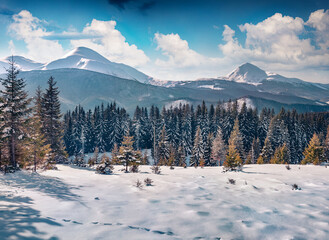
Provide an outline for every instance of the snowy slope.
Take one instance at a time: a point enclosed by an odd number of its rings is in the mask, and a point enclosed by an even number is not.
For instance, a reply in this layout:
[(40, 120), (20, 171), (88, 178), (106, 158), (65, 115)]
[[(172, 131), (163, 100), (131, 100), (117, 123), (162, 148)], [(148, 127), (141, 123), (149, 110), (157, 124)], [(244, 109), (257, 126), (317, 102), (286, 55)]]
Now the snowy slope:
[[(172, 171), (167, 167), (161, 167), (162, 175), (152, 174), (149, 166), (141, 166), (141, 173), (122, 173), (122, 166), (115, 166), (115, 174), (106, 176), (95, 174), (93, 170), (60, 165), (58, 171), (47, 171), (40, 174), (32, 174), (24, 171), (0, 176), (0, 239), (70, 239), (220, 239), (313, 239), (324, 240), (329, 238), (329, 201), (328, 197), (329, 185), (329, 169), (322, 166), (292, 166), (289, 172), (284, 165), (248, 165), (240, 172), (223, 173), (220, 167), (203, 168), (176, 168)], [(137, 179), (141, 181), (148, 177), (154, 181), (152, 186), (139, 189), (134, 186)], [(237, 180), (235, 185), (228, 184), (228, 177)], [(301, 190), (293, 190), (291, 185), (297, 183)]]
[[(21, 71), (27, 71), (41, 69), (43, 65), (42, 63), (39, 63), (21, 56), (13, 56), (13, 59), (17, 66)], [(12, 58), (11, 56), (4, 59), (0, 60), (0, 74), (7, 72), (4, 70), (9, 67), (8, 62)]]
[(118, 77), (132, 80), (136, 80), (143, 83), (147, 83), (150, 79), (150, 77), (135, 69), (131, 67), (124, 64), (116, 63), (110, 61), (96, 52), (88, 48), (82, 47), (78, 47), (67, 54), (62, 58), (51, 62), (44, 65), (42, 69), (44, 70), (48, 70), (66, 68), (75, 68), (93, 71), (103, 73), (114, 76)]

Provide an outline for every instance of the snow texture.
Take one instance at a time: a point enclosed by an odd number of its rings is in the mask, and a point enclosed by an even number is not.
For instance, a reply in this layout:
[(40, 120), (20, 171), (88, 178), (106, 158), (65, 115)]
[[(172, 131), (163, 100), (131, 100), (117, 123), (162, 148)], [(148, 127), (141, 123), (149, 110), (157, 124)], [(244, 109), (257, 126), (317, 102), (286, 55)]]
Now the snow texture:
[[(150, 166), (141, 166), (139, 173), (125, 173), (121, 171), (122, 166), (116, 166), (113, 175), (101, 175), (88, 168), (81, 169), (72, 166), (58, 165), (59, 170), (50, 170), (36, 175), (23, 171), (0, 176), (0, 239), (166, 239), (328, 239), (329, 235), (329, 181), (328, 177), (329, 169), (322, 166), (303, 166), (293, 165), (289, 171), (282, 165), (248, 165), (240, 172), (223, 172), (221, 167), (203, 168), (185, 168), (175, 167), (174, 171), (166, 167), (161, 167), (161, 174), (157, 175), (151, 172)], [(147, 177), (153, 180), (152, 186), (135, 187), (137, 179), (143, 182)], [(292, 190), (292, 184), (297, 184), (302, 190)], [(229, 179), (235, 179), (235, 185), (228, 183)]]

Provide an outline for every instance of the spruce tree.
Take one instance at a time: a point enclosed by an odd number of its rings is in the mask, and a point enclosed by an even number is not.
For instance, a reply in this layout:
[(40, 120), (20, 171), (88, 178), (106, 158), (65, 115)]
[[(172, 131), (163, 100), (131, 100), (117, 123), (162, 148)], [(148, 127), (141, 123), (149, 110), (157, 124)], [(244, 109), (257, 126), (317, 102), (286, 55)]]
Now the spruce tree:
[(275, 153), (270, 162), (272, 163), (270, 164), (289, 164), (289, 159), (288, 148), (286, 144), (284, 144), (284, 145), (276, 149)]
[(64, 152), (61, 140), (62, 136), (61, 115), (59, 97), (59, 91), (57, 86), (56, 88), (56, 83), (53, 77), (50, 77), (48, 81), (48, 87), (42, 99), (43, 113), (43, 131), (45, 135), (47, 144), (50, 144), (52, 159), (55, 159), (56, 157), (64, 154)]
[(196, 132), (194, 140), (194, 147), (193, 145), (192, 155), (190, 161), (190, 166), (194, 166), (195, 167), (199, 166), (200, 160), (203, 159), (203, 147), (201, 131), (200, 126), (198, 126)]
[(129, 136), (124, 136), (124, 138), (121, 144), (118, 157), (119, 161), (125, 166), (125, 171), (128, 172), (128, 168), (129, 166), (139, 164), (141, 159), (140, 160), (141, 157), (139, 153), (133, 149), (133, 137)]
[(328, 125), (326, 137), (324, 143), (324, 156), (326, 161), (329, 162), (329, 127)]
[(19, 156), (19, 151), (22, 147), (22, 143), (24, 136), (24, 127), (26, 126), (27, 116), (30, 110), (28, 107), (30, 100), (28, 97), (27, 93), (24, 89), (26, 85), (24, 79), (18, 77), (19, 72), (14, 61), (12, 56), (9, 62), (9, 68), (5, 70), (7, 71), (6, 78), (0, 80), (3, 86), (3, 90), (1, 90), (3, 102), (2, 110), (3, 112), (3, 127), (4, 137), (8, 138), (9, 159), (12, 167), (16, 170)]
[(42, 115), (41, 108), (42, 110), (41, 92), (39, 87), (36, 92), (36, 94), (32, 115), (29, 119), (26, 130), (27, 132), (27, 137), (25, 143), (26, 155), (26, 159), (29, 159), (29, 162), (33, 164), (33, 171), (36, 172), (38, 166), (41, 166), (42, 168), (49, 169), (53, 167), (50, 162), (48, 162), (49, 159), (50, 145), (46, 143), (45, 137), (42, 131)]
[(234, 146), (235, 146), (236, 150), (238, 151), (239, 155), (243, 160), (245, 155), (244, 151), (243, 144), (242, 136), (239, 129), (239, 123), (238, 119), (236, 119), (234, 125), (234, 126), (229, 139), (229, 145)]
[(223, 140), (223, 136), (222, 134), (221, 127), (218, 126), (216, 136), (212, 144), (212, 159), (217, 162), (215, 163), (220, 166), (221, 166), (225, 160), (226, 156), (226, 146)]

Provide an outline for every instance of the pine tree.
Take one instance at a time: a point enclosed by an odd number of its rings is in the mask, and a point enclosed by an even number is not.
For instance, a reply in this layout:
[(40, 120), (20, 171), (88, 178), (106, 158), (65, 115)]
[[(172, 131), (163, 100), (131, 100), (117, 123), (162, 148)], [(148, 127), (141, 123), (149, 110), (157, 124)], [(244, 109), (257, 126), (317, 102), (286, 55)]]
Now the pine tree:
[(206, 166), (211, 166), (215, 165), (215, 164), (212, 158), (212, 151), (211, 153), (213, 138), (213, 134), (211, 133), (209, 133), (205, 143), (204, 144), (203, 149), (204, 147), (204, 151), (203, 158), (205, 167)]
[(270, 141), (269, 138), (266, 138), (265, 141), (264, 146), (262, 150), (261, 155), (263, 161), (262, 165), (264, 163), (269, 163), (271, 158), (272, 157), (274, 153), (273, 154), (273, 149)]
[(23, 136), (24, 138), (24, 132), (23, 130), (26, 124), (28, 114), (30, 110), (28, 107), (30, 100), (25, 90), (24, 89), (26, 85), (24, 79), (18, 77), (19, 72), (12, 57), (9, 63), (9, 68), (5, 70), (7, 71), (6, 78), (1, 80), (4, 89), (1, 91), (3, 99), (3, 105), (2, 107), (4, 124), (3, 129), (4, 137), (8, 138), (9, 159), (12, 167), (15, 169), (17, 168), (17, 162), (19, 155), (19, 150), (22, 146)]
[(275, 153), (270, 162), (272, 163), (270, 164), (289, 164), (289, 159), (288, 148), (286, 144), (284, 144), (284, 145), (276, 149)]
[(179, 166), (186, 167), (186, 157), (185, 148), (181, 145), (183, 144), (181, 144), (178, 149), (177, 153), (176, 164), (174, 165)]
[(244, 152), (242, 136), (239, 129), (239, 123), (238, 119), (236, 119), (234, 125), (234, 126), (229, 139), (229, 145), (234, 146), (238, 152), (240, 157), (243, 158), (244, 158)]
[(226, 155), (226, 146), (223, 140), (223, 136), (222, 134), (221, 127), (218, 126), (216, 136), (212, 144), (212, 159), (217, 162), (216, 164), (220, 166), (222, 166), (223, 162), (225, 161)]
[(321, 146), (321, 143), (317, 134), (314, 133), (314, 134), (303, 154), (304, 156), (304, 160), (303, 158), (302, 164), (312, 163), (315, 165), (317, 165), (324, 161), (324, 155), (323, 146)]
[(203, 157), (203, 146), (201, 132), (200, 126), (198, 126), (197, 129), (194, 140), (194, 144), (192, 152), (192, 155), (190, 161), (190, 166), (194, 166), (195, 167), (199, 166), (200, 161)]
[(223, 165), (226, 170), (234, 171), (239, 170), (242, 166), (243, 162), (237, 150), (235, 145), (229, 145), (229, 148), (228, 153), (226, 157), (226, 159)]
[(118, 157), (119, 153), (119, 149), (117, 143), (115, 143), (111, 153), (112, 161), (113, 164), (116, 165), (121, 164), (121, 163)]
[(50, 144), (52, 159), (55, 159), (56, 157), (64, 154), (63, 146), (61, 141), (62, 137), (61, 114), (60, 110), (59, 93), (58, 87), (56, 87), (56, 83), (53, 77), (50, 77), (48, 81), (48, 87), (42, 99), (43, 113), (43, 131), (45, 135), (47, 144)]
[(256, 139), (254, 138), (252, 145), (250, 157), (250, 162), (251, 164), (255, 164), (256, 163), (258, 158), (259, 158), (260, 152), (260, 143), (259, 138)]
[(324, 156), (326, 161), (329, 162), (329, 127), (328, 125), (326, 137), (324, 143)]
[(167, 134), (165, 128), (165, 126), (163, 126), (159, 139), (158, 147), (157, 148), (156, 161), (158, 165), (166, 165), (168, 164), (169, 154), (169, 146)]
[(128, 172), (128, 168), (129, 166), (139, 164), (141, 159), (139, 158), (141, 157), (138, 153), (137, 151), (134, 151), (133, 146), (133, 137), (128, 136), (124, 136), (124, 140), (122, 141), (121, 146), (119, 151), (120, 155), (118, 157), (119, 161), (125, 166), (125, 171)]
[(48, 169), (53, 167), (49, 161), (50, 144), (46, 144), (46, 140), (44, 135), (42, 132), (42, 121), (41, 108), (42, 110), (41, 101), (41, 93), (39, 87), (36, 92), (35, 105), (33, 109), (32, 115), (28, 122), (27, 126), (25, 130), (27, 133), (27, 137), (25, 141), (25, 155), (29, 163), (33, 163), (33, 171), (36, 172), (38, 166)]

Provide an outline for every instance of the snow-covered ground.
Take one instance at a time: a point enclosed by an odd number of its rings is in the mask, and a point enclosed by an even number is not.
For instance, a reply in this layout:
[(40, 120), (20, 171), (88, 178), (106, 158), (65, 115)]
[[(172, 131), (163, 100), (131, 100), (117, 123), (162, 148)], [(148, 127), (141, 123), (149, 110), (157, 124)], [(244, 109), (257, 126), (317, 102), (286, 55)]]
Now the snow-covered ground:
[[(114, 175), (99, 175), (89, 169), (80, 169), (72, 166), (58, 165), (59, 171), (53, 170), (35, 174), (23, 171), (0, 176), (0, 239), (50, 239), (197, 239), (329, 239), (329, 169), (322, 166), (291, 166), (291, 170), (287, 170), (284, 165), (246, 165), (241, 172), (233, 172), (223, 173), (221, 167), (203, 168), (176, 168), (172, 171), (167, 167), (161, 167), (162, 171), (160, 175), (152, 174), (149, 166), (142, 166), (140, 173), (121, 173), (122, 166), (116, 166)], [(145, 186), (141, 189), (134, 186), (137, 179), (141, 181), (148, 177), (154, 181), (153, 186)], [(228, 183), (228, 177), (237, 180), (235, 185)], [(291, 185), (296, 183), (302, 190), (293, 190)]]

